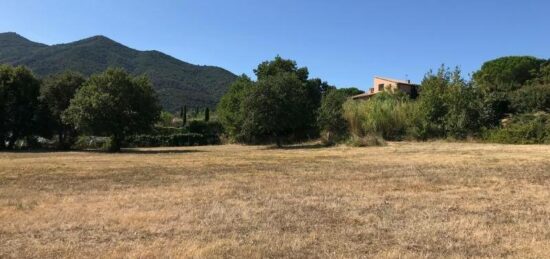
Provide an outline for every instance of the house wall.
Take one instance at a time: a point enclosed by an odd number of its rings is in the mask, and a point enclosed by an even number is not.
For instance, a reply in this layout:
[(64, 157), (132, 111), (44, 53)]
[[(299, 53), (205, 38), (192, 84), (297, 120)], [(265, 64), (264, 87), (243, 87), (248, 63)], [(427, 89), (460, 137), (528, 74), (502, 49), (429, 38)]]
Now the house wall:
[(375, 77), (373, 81), (374, 94), (375, 93), (382, 92), (379, 90), (379, 86), (380, 84), (384, 84), (384, 90), (381, 91), (383, 91), (388, 88), (391, 87), (391, 89), (396, 89), (396, 85), (394, 82), (378, 78)]

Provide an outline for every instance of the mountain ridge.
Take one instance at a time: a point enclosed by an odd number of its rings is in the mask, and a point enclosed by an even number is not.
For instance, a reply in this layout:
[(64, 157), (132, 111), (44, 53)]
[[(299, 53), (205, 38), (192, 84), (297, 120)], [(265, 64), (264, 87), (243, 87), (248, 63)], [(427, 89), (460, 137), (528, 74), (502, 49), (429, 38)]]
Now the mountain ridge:
[(184, 105), (192, 107), (214, 107), (236, 77), (233, 73), (220, 67), (191, 64), (156, 50), (137, 50), (122, 44), (103, 35), (96, 35), (72, 42), (50, 45), (34, 42), (14, 32), (0, 33), (0, 63), (5, 63), (13, 65), (23, 65), (29, 67), (37, 76), (42, 77), (68, 70), (76, 71), (87, 76), (100, 72), (110, 67), (121, 67), (133, 75), (146, 74), (150, 79), (165, 110), (174, 112)]

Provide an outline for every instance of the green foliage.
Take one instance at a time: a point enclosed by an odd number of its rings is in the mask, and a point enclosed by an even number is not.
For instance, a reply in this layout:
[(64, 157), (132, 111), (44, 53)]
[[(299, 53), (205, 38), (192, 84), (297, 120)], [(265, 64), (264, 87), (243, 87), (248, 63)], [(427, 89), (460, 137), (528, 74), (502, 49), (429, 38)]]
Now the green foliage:
[(173, 123), (175, 117), (172, 113), (165, 111), (161, 111), (160, 115), (159, 124), (162, 127), (170, 127), (174, 126)]
[(191, 121), (186, 129), (189, 133), (196, 133), (206, 135), (221, 135), (223, 132), (223, 127), (221, 123), (214, 121), (207, 121), (209, 122), (197, 120), (195, 121)]
[(77, 128), (94, 135), (105, 136), (109, 136), (113, 139), (111, 151), (118, 151), (125, 136), (148, 131), (152, 129), (153, 124), (158, 120), (160, 113), (160, 108), (155, 94), (147, 78), (143, 77), (133, 78), (121, 69), (110, 69), (101, 74), (93, 75), (78, 91), (64, 115), (64, 121), (77, 126)]
[(437, 137), (447, 137), (461, 139), (474, 134), (479, 131), (482, 124), (481, 103), (480, 93), (462, 78), (461, 71), (457, 68), (452, 72), (443, 66), (435, 73), (428, 73), (424, 79), (421, 86), (422, 92), (418, 101), (420, 116), (426, 121), (419, 125), (416, 131), (420, 133), (420, 138)]
[(187, 105), (185, 105), (182, 109), (181, 113), (182, 123), (182, 127), (185, 127), (187, 123)]
[(539, 111), (550, 111), (550, 83), (545, 84), (539, 84), (527, 85), (516, 91), (511, 95), (511, 102), (514, 110), (520, 113), (527, 113)]
[(538, 113), (534, 114), (524, 114), (515, 116), (507, 122), (503, 127), (487, 131), (484, 137), (487, 141), (492, 142), (510, 144), (550, 144), (550, 114), (546, 113)]
[(384, 92), (375, 96), (367, 101), (360, 101), (348, 100), (344, 105), (344, 117), (347, 121), (350, 128), (350, 132), (355, 136), (359, 137), (372, 136), (380, 136), (388, 140), (397, 140), (404, 139), (407, 135), (407, 130), (412, 120), (411, 108), (414, 104), (406, 96)]
[(63, 122), (62, 119), (62, 115), (69, 106), (71, 100), (85, 81), (85, 79), (82, 75), (72, 72), (66, 72), (54, 75), (45, 79), (41, 89), (41, 101), (46, 104), (52, 119), (53, 126), (58, 137), (58, 148), (63, 149), (69, 148), (76, 139), (76, 130), (74, 126)]
[(125, 145), (129, 147), (172, 147), (183, 146), (206, 145), (211, 145), (220, 144), (220, 138), (216, 135), (206, 135), (195, 133), (181, 133), (183, 134), (163, 135), (136, 135), (130, 136), (125, 140)]
[(216, 110), (219, 120), (222, 124), (227, 134), (233, 138), (237, 139), (242, 130), (242, 124), (243, 126), (246, 111), (243, 105), (243, 102), (246, 96), (251, 92), (254, 87), (254, 83), (247, 75), (242, 75), (230, 86), (228, 91), (221, 99)]
[(21, 138), (26, 138), (36, 132), (37, 110), (39, 106), (38, 98), (40, 90), (40, 83), (29, 70), (23, 67), (15, 67), (0, 65), (0, 149), (6, 148), (5, 144), (7, 140), (7, 148), (14, 148), (15, 142)]
[(358, 89), (354, 87), (350, 87), (352, 88), (342, 88), (336, 89), (340, 92), (343, 93), (346, 97), (350, 97), (365, 93), (364, 92), (364, 91)]
[(265, 61), (258, 65), (258, 67), (254, 71), (259, 81), (266, 79), (270, 77), (290, 73), (295, 74), (298, 79), (303, 82), (307, 81), (309, 76), (309, 72), (307, 68), (298, 68), (296, 61), (284, 59), (277, 55), (274, 60), (270, 61)]
[(327, 142), (331, 143), (340, 139), (341, 139), (347, 135), (348, 128), (347, 123), (343, 115), (343, 105), (346, 101), (349, 93), (342, 91), (333, 89), (325, 93), (322, 99), (321, 105), (319, 109), (317, 120), (318, 125), (320, 130), (324, 132), (324, 137)]
[(507, 92), (518, 89), (525, 83), (536, 75), (542, 64), (546, 61), (544, 60), (528, 56), (508, 56), (485, 62), (480, 70), (474, 73), (473, 78), (478, 87), (482, 88), (486, 92), (497, 92), (502, 91)]
[(320, 105), (322, 91), (330, 87), (327, 83), (317, 79), (308, 80), (308, 68), (298, 68), (295, 61), (283, 59), (277, 56), (274, 60), (261, 63), (254, 71), (259, 79), (256, 83), (245, 76), (240, 77), (230, 88), (228, 92), (222, 99), (217, 109), (219, 118), (231, 138), (247, 143), (256, 143), (274, 141), (280, 146), (283, 141), (291, 141), (309, 138), (318, 137), (318, 131), (316, 122), (317, 110)]
[(210, 109), (207, 107), (205, 110), (205, 114), (204, 121), (207, 122), (210, 120)]
[(182, 103), (198, 107), (214, 107), (232, 82), (236, 79), (235, 75), (228, 71), (218, 67), (193, 65), (179, 60), (157, 51), (138, 51), (127, 47), (103, 36), (97, 36), (66, 44), (61, 44), (49, 46), (30, 41), (16, 34), (0, 34), (0, 63), (21, 64), (31, 68), (33, 72), (42, 77), (59, 73), (69, 70), (79, 72), (86, 76), (105, 71), (109, 67), (122, 67), (132, 75), (144, 75), (148, 76), (159, 95), (160, 102), (165, 110), (175, 112), (179, 109)]

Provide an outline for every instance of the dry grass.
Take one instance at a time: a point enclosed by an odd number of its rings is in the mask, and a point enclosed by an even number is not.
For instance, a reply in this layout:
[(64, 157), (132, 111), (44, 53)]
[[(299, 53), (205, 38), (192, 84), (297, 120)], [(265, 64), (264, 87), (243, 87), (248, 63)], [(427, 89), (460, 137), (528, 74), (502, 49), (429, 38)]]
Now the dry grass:
[(550, 146), (515, 146), (447, 143), (391, 143), (386, 147), (360, 148), (337, 147), (331, 148), (300, 148), (280, 150), (263, 147), (225, 146), (172, 149), (148, 149), (118, 155), (79, 152), (61, 153), (0, 153), (0, 257), (104, 257), (321, 257), (383, 257), (398, 258), (437, 257), (498, 257), (541, 258), (550, 256)]

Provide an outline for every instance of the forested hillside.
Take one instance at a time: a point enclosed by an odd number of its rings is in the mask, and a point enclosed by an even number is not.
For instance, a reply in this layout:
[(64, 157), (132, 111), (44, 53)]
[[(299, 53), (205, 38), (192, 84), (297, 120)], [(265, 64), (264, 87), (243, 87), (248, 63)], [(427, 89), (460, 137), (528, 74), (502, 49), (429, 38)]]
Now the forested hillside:
[(236, 78), (234, 74), (222, 68), (211, 66), (200, 66), (187, 63), (157, 51), (140, 51), (127, 47), (104, 36), (96, 36), (70, 43), (49, 46), (31, 41), (15, 33), (0, 33), (0, 64), (5, 63), (13, 65), (23, 65), (29, 67), (37, 76), (42, 77), (68, 70), (78, 72), (87, 76), (103, 71), (109, 67), (119, 67), (123, 68), (133, 75), (146, 74), (152, 82), (164, 109), (171, 111), (177, 111), (183, 104), (192, 107), (214, 107), (230, 85)]

